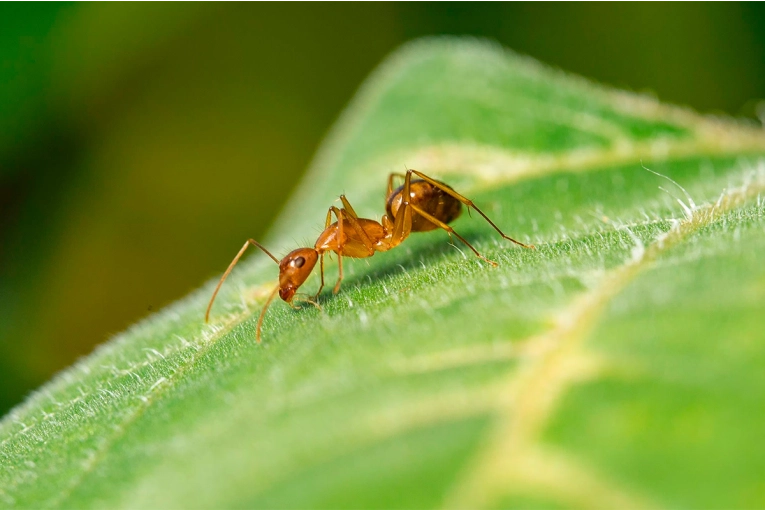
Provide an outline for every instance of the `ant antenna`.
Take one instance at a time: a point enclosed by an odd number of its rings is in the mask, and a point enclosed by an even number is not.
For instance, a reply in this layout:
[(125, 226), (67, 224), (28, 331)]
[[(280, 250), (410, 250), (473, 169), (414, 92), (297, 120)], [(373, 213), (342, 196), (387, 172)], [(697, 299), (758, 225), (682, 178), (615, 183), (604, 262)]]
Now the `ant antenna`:
[(248, 247), (251, 245), (259, 248), (267, 254), (275, 263), (279, 264), (279, 260), (274, 257), (268, 250), (259, 243), (252, 239), (248, 239), (232, 261), (227, 269), (222, 276), (212, 296), (207, 308), (205, 316), (205, 323), (209, 322), (209, 315), (215, 299), (222, 285)]
[(261, 338), (262, 324), (264, 320), (265, 314), (271, 303), (276, 296), (280, 287), (278, 283), (277, 285), (271, 293), (268, 298), (262, 310), (258, 320), (256, 331), (256, 339), (257, 343), (261, 343)]

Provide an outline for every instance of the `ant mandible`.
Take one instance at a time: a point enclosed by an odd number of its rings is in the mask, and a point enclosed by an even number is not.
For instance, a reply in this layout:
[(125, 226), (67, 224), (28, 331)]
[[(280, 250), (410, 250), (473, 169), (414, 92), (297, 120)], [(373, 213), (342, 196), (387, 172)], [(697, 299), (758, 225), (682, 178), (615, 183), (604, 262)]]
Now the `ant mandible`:
[[(335, 252), (338, 256), (339, 274), (333, 292), (338, 293), (343, 278), (342, 257), (365, 258), (398, 246), (413, 232), (424, 232), (439, 228), (456, 237), (482, 259), (497, 267), (497, 263), (484, 257), (466, 240), (448, 225), (461, 214), (463, 204), (479, 213), (503, 238), (523, 247), (533, 249), (534, 245), (526, 245), (506, 235), (469, 199), (458, 193), (449, 186), (416, 170), (408, 170), (405, 174), (391, 173), (388, 178), (386, 212), (380, 222), (358, 217), (345, 195), (341, 195), (342, 209), (332, 206), (328, 209), (324, 230), (318, 238), (313, 248), (299, 248), (290, 252), (280, 261), (256, 240), (249, 239), (235, 257), (221, 278), (212, 296), (206, 311), (205, 322), (208, 322), (211, 308), (221, 286), (246, 250), (251, 245), (261, 249), (279, 265), (279, 283), (269, 296), (261, 312), (257, 325), (257, 342), (261, 342), (261, 330), (266, 311), (278, 292), (279, 296), (292, 307), (297, 289), (305, 282), (318, 261), (320, 265), (321, 281), (319, 289), (313, 299), (318, 297), (324, 286), (324, 253)], [(393, 177), (404, 177), (404, 184), (393, 190)], [(319, 306), (312, 299), (300, 299), (314, 305)], [(333, 213), (337, 221), (331, 223)], [(412, 175), (416, 175), (419, 179), (412, 179)]]

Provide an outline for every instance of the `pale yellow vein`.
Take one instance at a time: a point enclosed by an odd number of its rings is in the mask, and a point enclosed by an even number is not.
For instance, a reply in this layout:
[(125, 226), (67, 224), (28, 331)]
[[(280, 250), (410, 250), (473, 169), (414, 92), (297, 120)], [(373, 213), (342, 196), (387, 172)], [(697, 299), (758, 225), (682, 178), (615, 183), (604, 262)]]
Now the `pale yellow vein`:
[(386, 162), (374, 166), (390, 169), (389, 162), (405, 160), (408, 166), (439, 175), (470, 175), (478, 179), (477, 187), (491, 187), (499, 183), (510, 183), (525, 179), (536, 178), (560, 172), (573, 173), (589, 172), (597, 169), (632, 164), (639, 168), (640, 162), (672, 161), (694, 156), (739, 156), (754, 152), (765, 152), (765, 133), (754, 137), (748, 134), (739, 136), (722, 136), (714, 138), (679, 140), (659, 139), (648, 142), (638, 142), (617, 144), (607, 148), (585, 148), (562, 152), (539, 153), (516, 151), (495, 147), (472, 144), (451, 143), (422, 147), (404, 155), (397, 154), (385, 156)]
[[(554, 329), (536, 341), (547, 346), (538, 357), (532, 359), (507, 381), (506, 405), (500, 406), (495, 427), (480, 451), (469, 464), (447, 500), (447, 507), (488, 508), (506, 494), (523, 489), (519, 481), (519, 472), (532, 476), (524, 466), (539, 453), (538, 438), (561, 397), (571, 386), (581, 379), (580, 360), (584, 355), (583, 344), (590, 335), (611, 300), (662, 254), (717, 218), (765, 191), (765, 172), (761, 170), (739, 188), (724, 193), (716, 203), (698, 208), (644, 250), (638, 250), (635, 257), (622, 266), (610, 272), (598, 287), (586, 293), (556, 317)], [(607, 493), (600, 494), (604, 501), (618, 501), (613, 497), (618, 494), (623, 502), (632, 501), (636, 507), (653, 506), (645, 496), (637, 495), (629, 489), (608, 484), (600, 484), (609, 487)], [(542, 496), (548, 490), (562, 494), (576, 494), (576, 479), (567, 477), (550, 477), (544, 481), (545, 491), (536, 492)], [(546, 470), (552, 466), (539, 465), (536, 469)]]

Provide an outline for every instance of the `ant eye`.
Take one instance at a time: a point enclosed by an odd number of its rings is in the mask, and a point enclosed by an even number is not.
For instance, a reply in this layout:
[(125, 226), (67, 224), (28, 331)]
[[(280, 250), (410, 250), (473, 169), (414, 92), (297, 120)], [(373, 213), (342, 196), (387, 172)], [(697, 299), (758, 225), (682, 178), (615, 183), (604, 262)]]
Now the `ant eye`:
[(295, 267), (299, 268), (303, 266), (305, 262), (305, 258), (303, 257), (298, 257), (292, 261), (292, 266)]

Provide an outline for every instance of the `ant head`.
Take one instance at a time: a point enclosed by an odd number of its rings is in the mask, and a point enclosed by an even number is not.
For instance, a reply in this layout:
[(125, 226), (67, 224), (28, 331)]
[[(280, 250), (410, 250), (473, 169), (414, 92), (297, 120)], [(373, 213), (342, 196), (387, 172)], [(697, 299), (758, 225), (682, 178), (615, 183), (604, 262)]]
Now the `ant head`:
[(281, 261), (279, 265), (280, 272), (279, 277), (279, 295), (285, 301), (290, 302), (299, 287), (303, 284), (310, 274), (318, 259), (318, 252), (312, 248), (299, 248), (286, 255)]

